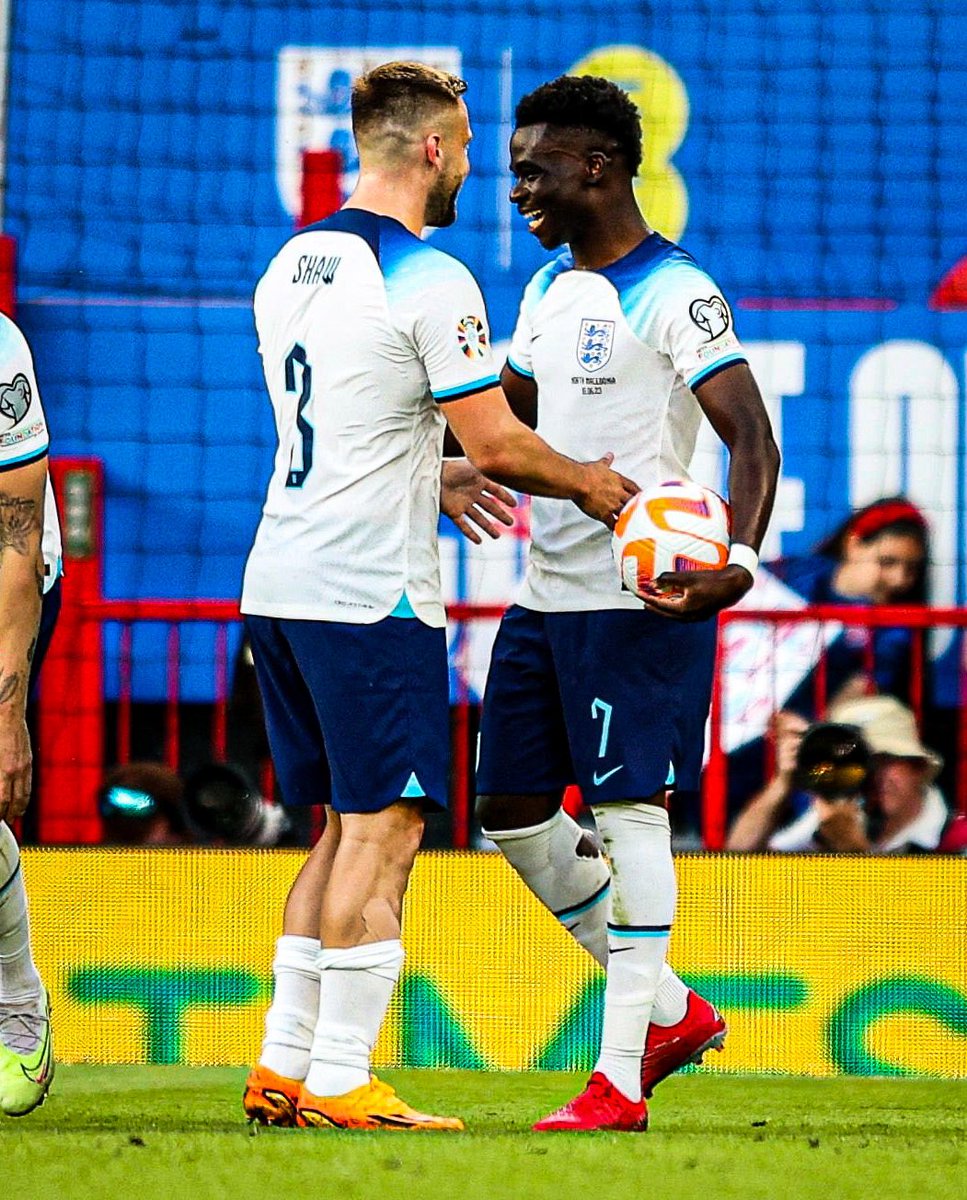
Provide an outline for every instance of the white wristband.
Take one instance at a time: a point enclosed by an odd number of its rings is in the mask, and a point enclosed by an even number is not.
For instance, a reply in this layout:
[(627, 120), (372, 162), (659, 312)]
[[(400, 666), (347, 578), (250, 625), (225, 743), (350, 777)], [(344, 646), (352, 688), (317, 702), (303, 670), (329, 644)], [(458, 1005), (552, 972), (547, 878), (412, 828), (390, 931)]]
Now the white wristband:
[(747, 570), (754, 580), (759, 561), (758, 555), (750, 546), (739, 543), (731, 544), (727, 564), (740, 566)]

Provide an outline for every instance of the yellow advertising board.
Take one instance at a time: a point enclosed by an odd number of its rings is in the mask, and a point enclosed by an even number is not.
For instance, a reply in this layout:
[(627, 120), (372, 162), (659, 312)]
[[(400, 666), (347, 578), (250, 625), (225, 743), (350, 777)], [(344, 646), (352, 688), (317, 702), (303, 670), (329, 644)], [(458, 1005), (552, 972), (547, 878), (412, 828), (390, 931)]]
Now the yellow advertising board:
[[(922, 1074), (967, 1078), (967, 859), (688, 856), (678, 859), (679, 907), (670, 956), (675, 969), (723, 1010), (731, 1027), (725, 1050), (708, 1064), (715, 1070), (809, 1074)], [(271, 983), (270, 964), (286, 891), (304, 859), (299, 851), (34, 849), (23, 852), (37, 959), (53, 998), (56, 1053), (62, 1061), (246, 1064), (256, 1056)], [(585, 1069), (595, 1061), (604, 975), (520, 883), (499, 856), (480, 853), (422, 853), (406, 900), (404, 973), (377, 1050), (376, 1065)]]

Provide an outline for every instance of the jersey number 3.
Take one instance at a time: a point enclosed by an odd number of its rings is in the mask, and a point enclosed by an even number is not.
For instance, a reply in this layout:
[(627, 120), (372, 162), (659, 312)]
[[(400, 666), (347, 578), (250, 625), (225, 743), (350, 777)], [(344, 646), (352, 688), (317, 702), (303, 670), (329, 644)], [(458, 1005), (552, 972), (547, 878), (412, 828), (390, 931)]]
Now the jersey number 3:
[[(314, 429), (305, 416), (305, 410), (311, 397), (312, 368), (307, 362), (306, 351), (301, 344), (296, 343), (285, 359), (285, 386), (288, 393), (298, 392), (296, 364), (301, 367), (301, 390), (297, 410), (296, 421), (298, 441), (293, 445), (286, 481), (287, 488), (301, 488), (312, 468)], [(301, 467), (296, 466), (297, 455), (301, 460)]]

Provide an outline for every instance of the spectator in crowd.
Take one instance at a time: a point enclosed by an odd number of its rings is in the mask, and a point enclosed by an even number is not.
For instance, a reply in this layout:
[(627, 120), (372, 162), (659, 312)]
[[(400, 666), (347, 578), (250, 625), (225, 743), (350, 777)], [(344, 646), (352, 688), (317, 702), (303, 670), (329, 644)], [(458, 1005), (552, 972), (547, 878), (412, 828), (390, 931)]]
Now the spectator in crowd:
[(299, 844), (283, 806), (267, 803), (240, 767), (225, 763), (212, 763), (201, 767), (190, 775), (185, 783), (183, 803), (188, 824), (200, 841), (208, 845), (262, 847)]
[[(926, 571), (929, 555), (929, 537), (926, 519), (917, 507), (901, 496), (879, 500), (853, 514), (832, 534), (821, 542), (811, 556), (779, 559), (767, 569), (810, 604), (838, 604), (892, 606), (926, 603)], [(906, 628), (888, 628), (872, 631), (872, 681), (868, 675), (868, 638), (847, 631), (829, 647), (827, 666), (828, 692), (830, 703), (865, 694), (871, 681), (881, 693), (904, 694), (907, 683), (910, 635)], [(786, 705), (791, 711), (813, 716), (813, 681), (811, 676), (798, 687)]]
[(113, 845), (167, 847), (185, 844), (193, 840), (185, 822), (183, 811), (183, 785), (177, 773), (162, 764), (150, 762), (134, 762), (117, 767), (106, 777), (99, 794), (99, 809), (104, 825), (105, 842)]
[[(929, 559), (929, 533), (926, 520), (918, 508), (900, 495), (879, 500), (853, 513), (809, 555), (784, 558), (767, 564), (767, 572), (800, 596), (806, 604), (871, 605), (892, 606), (926, 603), (926, 572)], [(867, 694), (870, 689), (903, 698), (908, 695), (911, 636), (909, 629), (901, 625), (869, 631), (862, 627), (847, 628), (826, 648), (826, 694), (830, 705)], [(759, 736), (729, 754), (728, 792), (730, 812), (735, 813), (750, 793), (762, 786), (766, 771), (765, 740)], [(783, 705), (784, 711), (806, 719), (790, 724), (804, 730), (806, 723), (817, 716), (815, 674), (811, 671), (802, 678)]]
[[(775, 775), (738, 816), (730, 833), (726, 849), (740, 851), (815, 851), (882, 854), (933, 851), (939, 847), (950, 822), (950, 813), (934, 781), (942, 766), (941, 757), (921, 743), (912, 712), (892, 696), (869, 696), (842, 703), (831, 712), (836, 723), (822, 723), (808, 728), (804, 719), (787, 712), (777, 716), (777, 762)], [(802, 811), (787, 825), (781, 823), (798, 805)]]

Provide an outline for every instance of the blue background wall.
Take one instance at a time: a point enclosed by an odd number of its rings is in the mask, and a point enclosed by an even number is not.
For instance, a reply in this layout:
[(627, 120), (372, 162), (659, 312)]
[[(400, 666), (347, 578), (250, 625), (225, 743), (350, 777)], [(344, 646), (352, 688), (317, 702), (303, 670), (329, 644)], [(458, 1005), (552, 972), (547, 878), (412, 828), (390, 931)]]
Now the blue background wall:
[[(110, 596), (236, 596), (271, 462), (273, 434), (248, 307), (254, 283), (291, 226), (276, 179), (277, 67), (282, 47), (453, 46), (459, 49), (477, 136), (458, 226), (436, 237), (473, 267), (488, 300), (495, 339), (510, 335), (522, 284), (544, 256), (518, 219), (507, 243), (499, 207), (506, 190), (506, 88), (514, 98), (613, 42), (642, 47), (670, 63), (684, 84), (692, 115), (674, 162), (687, 187), (690, 216), (680, 240), (713, 274), (734, 306), (744, 341), (794, 340), (806, 345), (804, 392), (782, 412), (785, 472), (804, 482), (803, 526), (782, 535), (783, 553), (803, 551), (842, 517), (850, 507), (849, 378), (861, 355), (891, 338), (915, 339), (939, 348), (956, 376), (955, 482), (944, 497), (914, 496), (953, 519), (962, 548), (965, 315), (933, 312), (928, 299), (942, 276), (967, 253), (967, 204), (962, 142), (967, 106), (967, 6), (934, 0), (720, 0), (610, 6), (535, 0), (519, 3), (310, 3), (83, 0), (17, 0), (12, 23), (5, 229), (20, 239), (20, 320), (32, 342), (57, 453), (100, 455), (107, 471), (105, 592)], [(963, 555), (958, 551), (947, 591), (964, 601)], [(156, 687), (145, 655), (137, 684), (142, 695)], [(807, 303), (807, 311), (775, 311), (774, 302)], [(204, 671), (188, 683), (200, 696), (209, 688)]]

